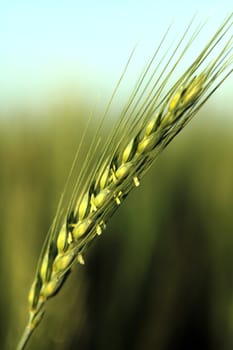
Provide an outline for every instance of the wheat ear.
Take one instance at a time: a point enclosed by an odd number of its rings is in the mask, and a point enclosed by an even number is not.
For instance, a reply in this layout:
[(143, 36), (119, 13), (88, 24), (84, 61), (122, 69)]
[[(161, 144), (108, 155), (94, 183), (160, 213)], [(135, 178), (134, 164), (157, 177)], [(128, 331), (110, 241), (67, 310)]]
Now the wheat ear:
[[(169, 58), (165, 55), (152, 72), (151, 68), (164, 39), (163, 37), (158, 49), (140, 77), (128, 102), (105, 142), (101, 142), (101, 131), (102, 125), (109, 111), (110, 103), (91, 145), (83, 167), (74, 183), (72, 193), (69, 203), (66, 207), (62, 198), (55, 219), (46, 239), (39, 261), (35, 278), (29, 294), (29, 303), (30, 317), (24, 333), (18, 346), (18, 350), (24, 349), (31, 334), (40, 322), (43, 315), (45, 302), (59, 291), (70, 272), (75, 262), (84, 263), (83, 253), (88, 244), (105, 229), (107, 221), (132, 189), (139, 186), (142, 177), (159, 154), (189, 121), (221, 83), (232, 73), (232, 35), (226, 40), (225, 45), (221, 48), (210, 62), (206, 62), (207, 58), (229, 32), (232, 25), (232, 14), (225, 21), (196, 59), (173, 86), (164, 94), (164, 90), (171, 75), (200, 30), (195, 31), (175, 62), (168, 72), (172, 58), (180, 48), (186, 34), (185, 33)], [(156, 79), (154, 78), (162, 64), (164, 65)], [(71, 174), (76, 175), (74, 170), (76, 159)]]

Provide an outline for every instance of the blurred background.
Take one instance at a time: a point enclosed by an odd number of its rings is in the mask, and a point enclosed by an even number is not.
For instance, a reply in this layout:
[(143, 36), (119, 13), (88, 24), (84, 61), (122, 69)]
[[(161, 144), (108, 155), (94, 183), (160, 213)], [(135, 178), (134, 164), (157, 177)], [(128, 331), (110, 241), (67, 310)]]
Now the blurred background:
[[(233, 346), (233, 165), (232, 78), (230, 77), (209, 100), (196, 117), (160, 156), (137, 190), (132, 193), (110, 221), (104, 234), (92, 244), (85, 257), (86, 266), (77, 266), (58, 295), (47, 303), (45, 318), (28, 345), (28, 349), (39, 350), (55, 349), (62, 350), (82, 349), (189, 350), (195, 349), (230, 350)], [(35, 2), (10, 0), (0, 2), (0, 70), (1, 74), (0, 91), (0, 274), (0, 349), (14, 349), (27, 320), (27, 294), (35, 273), (37, 261), (46, 234), (55, 214), (57, 204), (88, 117), (92, 113), (99, 112), (107, 102), (135, 43), (141, 41), (131, 68), (114, 107), (113, 118), (121, 107), (132, 85), (131, 80), (138, 76), (170, 22), (174, 21), (174, 35), (182, 33), (196, 10), (201, 21), (211, 15), (210, 22), (187, 56), (187, 61), (193, 59), (206, 42), (232, 7), (229, 2), (196, 2), (195, 6), (184, 2), (158, 5), (153, 1), (124, 1), (112, 2), (46, 1)]]

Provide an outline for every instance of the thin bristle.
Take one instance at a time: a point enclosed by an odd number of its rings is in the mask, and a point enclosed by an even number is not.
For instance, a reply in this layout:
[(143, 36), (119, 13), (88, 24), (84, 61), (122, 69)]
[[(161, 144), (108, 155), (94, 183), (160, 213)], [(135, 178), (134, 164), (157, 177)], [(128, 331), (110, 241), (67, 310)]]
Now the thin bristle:
[[(129, 192), (140, 185), (141, 179), (159, 154), (184, 127), (192, 118), (211, 95), (232, 72), (232, 35), (225, 45), (210, 62), (205, 62), (232, 27), (232, 15), (230, 15), (190, 66), (172, 87), (166, 88), (173, 73), (202, 28), (202, 25), (195, 29), (183, 49), (180, 48), (192, 27), (192, 21), (188, 26), (178, 43), (168, 56), (168, 49), (159, 62), (155, 64), (159, 52), (164, 44), (169, 28), (165, 33), (157, 49), (138, 80), (126, 105), (104, 142), (102, 136), (104, 123), (109, 115), (111, 105), (128, 67), (132, 57), (133, 51), (126, 65), (93, 138), (82, 168), (77, 176), (75, 169), (82, 152), (83, 145), (92, 121), (91, 117), (84, 133), (69, 176), (65, 191), (59, 204), (58, 210), (45, 242), (39, 261), (35, 279), (29, 294), (30, 319), (22, 339), (17, 350), (23, 350), (31, 334), (40, 322), (43, 315), (45, 302), (59, 291), (66, 279), (74, 263), (84, 264), (83, 253), (88, 244), (103, 232), (110, 217), (127, 196)], [(72, 187), (72, 192), (67, 205), (64, 198), (68, 196), (67, 187)], [(179, 56), (173, 60), (178, 52)]]

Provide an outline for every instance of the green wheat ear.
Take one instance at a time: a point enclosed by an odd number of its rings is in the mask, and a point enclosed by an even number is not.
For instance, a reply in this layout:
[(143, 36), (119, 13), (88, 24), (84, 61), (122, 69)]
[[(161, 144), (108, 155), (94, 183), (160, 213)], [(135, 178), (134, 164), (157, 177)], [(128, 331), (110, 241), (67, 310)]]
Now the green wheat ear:
[[(158, 49), (143, 72), (136, 85), (129, 100), (105, 141), (101, 140), (102, 128), (113, 99), (128, 66), (128, 62), (91, 144), (85, 161), (76, 178), (75, 165), (80, 154), (85, 135), (82, 140), (69, 176), (65, 191), (62, 197), (53, 223), (46, 238), (39, 261), (35, 278), (29, 293), (29, 320), (17, 349), (24, 349), (31, 335), (40, 322), (43, 315), (46, 301), (57, 293), (64, 283), (74, 264), (78, 263), (84, 264), (83, 252), (90, 242), (102, 233), (106, 226), (107, 221), (133, 188), (138, 187), (143, 176), (158, 155), (190, 120), (211, 95), (232, 72), (232, 34), (225, 42), (225, 46), (220, 48), (220, 44), (232, 28), (232, 15), (230, 15), (190, 66), (170, 89), (165, 90), (167, 83), (176, 67), (200, 30), (195, 31), (187, 42), (186, 46), (182, 51), (180, 46), (186, 39), (186, 31), (170, 56), (164, 55), (163, 59), (153, 68), (159, 51), (164, 43), (165, 35), (162, 39)], [(67, 206), (63, 198), (69, 191), (72, 187), (72, 192)], [(173, 56), (180, 50), (179, 58), (173, 63)], [(209, 56), (215, 50), (214, 59), (210, 60)], [(161, 66), (160, 73), (155, 80), (156, 74)]]

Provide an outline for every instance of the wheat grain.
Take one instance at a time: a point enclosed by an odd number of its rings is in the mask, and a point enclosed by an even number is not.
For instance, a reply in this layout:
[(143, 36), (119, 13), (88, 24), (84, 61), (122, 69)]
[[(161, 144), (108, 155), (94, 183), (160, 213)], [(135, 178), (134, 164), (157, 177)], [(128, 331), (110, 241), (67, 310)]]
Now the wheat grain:
[[(199, 31), (197, 29), (176, 61), (166, 74), (173, 56), (178, 50), (186, 35), (183, 36), (172, 54), (166, 62), (165, 55), (150, 75), (149, 73), (158, 51), (158, 49), (140, 78), (127, 104), (104, 144), (100, 141), (102, 125), (108, 113), (111, 101), (93, 140), (85, 162), (78, 178), (75, 182), (69, 204), (66, 208), (61, 200), (56, 217), (46, 239), (38, 265), (37, 272), (28, 297), (30, 312), (30, 319), (17, 350), (23, 349), (33, 331), (40, 322), (44, 312), (44, 305), (47, 299), (56, 294), (62, 286), (75, 262), (84, 264), (83, 253), (88, 244), (106, 228), (107, 221), (133, 188), (138, 187), (143, 176), (157, 156), (190, 120), (215, 90), (232, 71), (232, 35), (226, 42), (213, 61), (206, 63), (206, 59), (232, 27), (232, 14), (223, 24), (193, 63), (168, 92), (161, 97), (165, 87), (171, 75)], [(164, 67), (158, 78), (153, 82), (155, 73), (164, 61)], [(77, 158), (70, 174), (75, 174), (74, 168)]]

